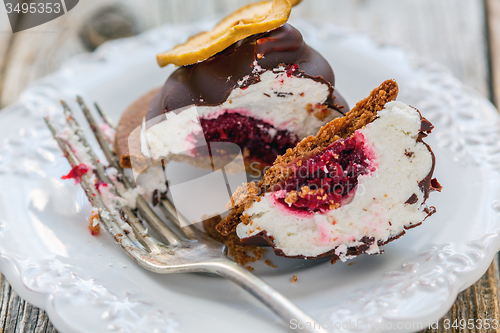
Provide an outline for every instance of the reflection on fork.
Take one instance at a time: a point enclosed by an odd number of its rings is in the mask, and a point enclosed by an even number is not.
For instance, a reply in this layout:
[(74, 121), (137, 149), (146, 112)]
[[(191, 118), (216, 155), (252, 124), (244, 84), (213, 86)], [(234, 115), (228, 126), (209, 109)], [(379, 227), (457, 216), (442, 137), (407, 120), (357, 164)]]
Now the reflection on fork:
[[(304, 331), (317, 332), (326, 332), (321, 326), (284, 296), (246, 269), (226, 257), (224, 246), (187, 223), (180, 223), (183, 218), (168, 199), (161, 200), (160, 208), (167, 219), (161, 219), (151, 208), (147, 202), (141, 195), (137, 196), (134, 209), (125, 204), (125, 200), (120, 200), (124, 190), (133, 190), (135, 185), (124, 172), (103, 132), (82, 99), (78, 96), (77, 100), (110, 166), (117, 170), (117, 177), (110, 177), (87, 141), (81, 128), (76, 121), (70, 108), (65, 102), (61, 101), (66, 121), (64, 132), (60, 132), (48, 117), (44, 118), (46, 123), (72, 167), (77, 169), (82, 163), (91, 164), (90, 171), (81, 175), (81, 185), (104, 226), (126, 253), (143, 268), (160, 274), (197, 272), (217, 274), (236, 283), (253, 295), (285, 321), (288, 325), (299, 322), (305, 327)], [(100, 117), (107, 126), (115, 128), (108, 116), (96, 105)], [(112, 196), (103, 195), (96, 187), (96, 183), (107, 186)], [(143, 224), (143, 219), (159, 238), (154, 238)], [(80, 149), (76, 151), (73, 145), (77, 145)], [(181, 229), (180, 225), (187, 225)]]

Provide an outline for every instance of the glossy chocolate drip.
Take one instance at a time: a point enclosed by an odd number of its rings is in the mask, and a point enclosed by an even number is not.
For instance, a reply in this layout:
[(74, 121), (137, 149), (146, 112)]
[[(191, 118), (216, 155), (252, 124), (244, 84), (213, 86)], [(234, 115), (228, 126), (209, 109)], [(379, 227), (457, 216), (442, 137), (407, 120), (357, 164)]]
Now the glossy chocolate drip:
[(290, 25), (286, 24), (279, 28), (264, 34), (255, 35), (234, 44), (214, 57), (194, 65), (180, 67), (169, 77), (159, 94), (151, 103), (148, 111), (147, 120), (151, 119), (166, 112), (190, 105), (207, 106), (215, 106), (224, 103), (232, 91), (245, 76), (249, 76), (246, 85), (252, 84), (260, 81), (259, 76), (255, 71), (254, 62), (256, 61), (263, 70), (271, 70), (281, 64), (288, 65), (296, 64), (300, 67), (292, 73), (292, 75), (310, 78), (329, 85), (330, 93), (326, 102), (329, 107), (345, 113), (348, 109), (346, 103), (342, 97), (334, 92), (335, 76), (330, 66), (320, 54), (305, 44), (299, 31)]
[[(434, 127), (431, 122), (421, 115), (420, 110), (414, 109), (417, 110), (421, 118), (421, 127), (417, 138), (417, 142), (423, 143), (426, 147), (431, 155), (432, 159), (432, 164), (431, 169), (425, 178), (419, 182), (419, 187), (424, 196), (424, 203), (428, 198), (430, 192), (435, 191), (441, 191), (441, 186), (437, 180), (438, 179), (432, 178), (435, 167), (435, 156), (432, 150), (429, 145), (421, 140), (424, 138), (432, 131)], [(418, 198), (416, 194), (413, 194), (404, 204), (414, 204), (418, 202)]]
[(426, 137), (427, 137), (434, 127), (431, 122), (430, 122), (424, 117), (420, 113), (417, 109), (421, 117), (421, 126), (417, 140), (417, 142), (422, 142), (426, 147), (431, 155), (432, 159), (432, 164), (431, 169), (428, 174), (419, 184), (420, 189), (424, 195), (424, 203), (429, 196), (429, 192), (436, 191), (440, 192), (442, 188), (437, 179), (433, 178), (432, 177), (435, 167), (435, 156), (432, 150), (429, 145), (421, 140)]
[[(271, 246), (277, 256), (285, 257), (295, 259), (317, 259), (330, 258), (332, 264), (339, 260), (339, 256), (335, 254), (337, 247), (331, 250), (316, 256), (307, 256), (301, 255), (287, 256), (282, 249), (277, 248), (274, 242), (274, 237), (267, 234), (266, 229), (256, 234), (242, 239), (242, 242), (248, 245), (260, 246), (261, 247)], [(347, 249), (346, 256), (357, 256), (365, 253), (376, 240), (372, 237), (363, 236), (359, 241), (359, 245), (354, 247), (348, 247)], [(379, 240), (377, 243), (378, 246), (382, 246), (402, 236), (406, 232), (404, 231), (390, 238), (384, 242)], [(384, 253), (384, 251), (380, 249), (380, 254)]]

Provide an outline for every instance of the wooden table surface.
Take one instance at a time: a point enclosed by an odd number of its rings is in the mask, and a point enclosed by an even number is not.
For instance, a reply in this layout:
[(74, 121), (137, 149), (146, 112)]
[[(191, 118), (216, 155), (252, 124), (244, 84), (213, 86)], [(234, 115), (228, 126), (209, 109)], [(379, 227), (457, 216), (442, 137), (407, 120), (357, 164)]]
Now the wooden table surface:
[[(461, 80), (478, 91), (498, 105), (500, 99), (500, 0), (306, 0), (293, 10), (292, 19), (301, 17), (328, 21), (342, 26), (356, 29), (384, 42), (399, 45), (413, 52), (446, 66)], [(54, 71), (67, 59), (76, 54), (88, 52), (107, 39), (132, 35), (152, 27), (168, 22), (189, 22), (228, 13), (251, 0), (81, 0), (79, 4), (67, 14), (43, 25), (23, 32), (12, 34), (4, 6), (0, 6), (0, 107), (14, 102), (28, 84)], [(498, 267), (496, 258), (486, 274), (475, 284), (460, 294), (452, 308), (445, 317), (449, 319), (499, 319), (498, 294)], [(20, 299), (4, 278), (0, 274), (0, 332), (56, 332), (45, 312)], [(429, 329), (425, 332), (489, 332), (483, 329), (445, 329), (441, 322), (438, 329)]]

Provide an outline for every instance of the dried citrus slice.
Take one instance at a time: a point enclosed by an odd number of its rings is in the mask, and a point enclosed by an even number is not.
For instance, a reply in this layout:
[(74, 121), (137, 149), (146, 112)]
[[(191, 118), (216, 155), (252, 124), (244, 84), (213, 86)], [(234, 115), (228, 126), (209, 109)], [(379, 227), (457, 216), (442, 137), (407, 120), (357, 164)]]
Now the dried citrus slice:
[(162, 67), (171, 64), (181, 66), (193, 64), (207, 59), (238, 41), (252, 35), (269, 31), (277, 28), (284, 24), (288, 20), (292, 7), (292, 3), (297, 4), (301, 0), (275, 0), (272, 2), (263, 2), (251, 4), (241, 8), (222, 20), (210, 32), (203, 32), (192, 37), (185, 43), (177, 46), (172, 50), (157, 55), (158, 64)]

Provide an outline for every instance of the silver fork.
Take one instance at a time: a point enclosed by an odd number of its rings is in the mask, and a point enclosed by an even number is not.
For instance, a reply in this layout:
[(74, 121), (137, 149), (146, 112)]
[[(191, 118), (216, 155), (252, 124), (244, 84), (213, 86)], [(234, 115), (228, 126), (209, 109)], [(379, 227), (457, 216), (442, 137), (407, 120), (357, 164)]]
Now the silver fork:
[[(172, 203), (167, 199), (160, 200), (160, 208), (167, 218), (162, 220), (152, 209), (142, 196), (138, 195), (136, 205), (140, 216), (156, 234), (159, 240), (152, 236), (144, 226), (138, 216), (127, 206), (114, 201), (116, 211), (106, 205), (95, 185), (95, 180), (89, 172), (81, 177), (81, 184), (91, 204), (97, 212), (102, 223), (115, 240), (130, 257), (143, 268), (160, 274), (193, 272), (217, 274), (234, 282), (253, 295), (287, 323), (291, 326), (292, 320), (303, 325), (306, 332), (328, 332), (323, 327), (289, 300), (262, 280), (226, 256), (224, 245), (214, 240), (196, 228), (189, 225), (181, 228), (182, 215), (178, 215)], [(93, 173), (99, 181), (108, 184), (114, 196), (120, 196), (115, 185), (108, 175), (86, 139), (82, 130), (76, 121), (69, 106), (61, 100), (67, 125), (66, 128), (76, 135), (77, 139), (85, 148), (95, 169)], [(134, 184), (123, 171), (104, 134), (90, 111), (81, 98), (76, 98), (110, 166), (118, 170), (119, 178), (126, 189), (135, 188)], [(46, 124), (72, 167), (78, 166), (82, 162), (77, 157), (68, 141), (64, 139), (49, 117), (45, 117)], [(111, 119), (95, 104), (96, 109), (104, 123), (114, 129)], [(134, 237), (140, 244), (135, 242)]]

